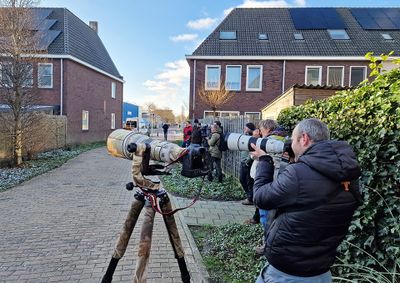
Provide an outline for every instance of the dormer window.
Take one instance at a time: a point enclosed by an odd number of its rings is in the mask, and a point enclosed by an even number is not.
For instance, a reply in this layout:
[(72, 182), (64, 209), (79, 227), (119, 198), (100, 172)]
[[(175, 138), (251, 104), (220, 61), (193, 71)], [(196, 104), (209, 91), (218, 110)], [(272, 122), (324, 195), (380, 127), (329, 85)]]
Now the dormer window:
[(222, 40), (236, 40), (237, 38), (237, 32), (235, 31), (220, 31), (219, 39)]
[(302, 34), (303, 33), (294, 33), (293, 36), (294, 34), (294, 39), (297, 40), (304, 40), (304, 38)]
[(258, 35), (258, 39), (261, 40), (268, 40), (268, 34), (266, 33), (259, 33)]
[(392, 36), (388, 33), (381, 33), (381, 37), (382, 35), (383, 39), (388, 40), (393, 40)]
[(327, 30), (331, 38), (331, 39), (336, 40), (346, 40), (350, 39), (347, 33), (344, 29), (329, 29)]

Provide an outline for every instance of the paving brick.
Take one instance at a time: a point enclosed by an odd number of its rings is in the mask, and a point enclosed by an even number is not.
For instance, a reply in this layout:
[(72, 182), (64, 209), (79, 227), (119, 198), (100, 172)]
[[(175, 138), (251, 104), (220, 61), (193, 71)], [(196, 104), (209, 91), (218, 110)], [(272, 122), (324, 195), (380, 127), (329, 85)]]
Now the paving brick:
[[(83, 154), (58, 168), (28, 181), (12, 189), (1, 193), (0, 220), (0, 274), (1, 282), (42, 282), (99, 282), (104, 274), (112, 254), (119, 233), (133, 200), (133, 193), (125, 190), (123, 185), (132, 179), (130, 161), (109, 156), (104, 147)], [(180, 282), (179, 269), (170, 244), (162, 217), (157, 214), (155, 219), (152, 248), (148, 268), (157, 272), (148, 273), (148, 282)], [(125, 255), (120, 261), (114, 276), (114, 282), (132, 282), (136, 262), (137, 248), (142, 222), (142, 215), (138, 220)], [(182, 230), (186, 224), (176, 215), (176, 220), (185, 251), (189, 269), (193, 278), (193, 282), (201, 282), (203, 276), (198, 270), (199, 261), (194, 259), (193, 248), (185, 237), (192, 236)], [(169, 274), (159, 272), (165, 264)], [(38, 279), (32, 281), (33, 276)]]

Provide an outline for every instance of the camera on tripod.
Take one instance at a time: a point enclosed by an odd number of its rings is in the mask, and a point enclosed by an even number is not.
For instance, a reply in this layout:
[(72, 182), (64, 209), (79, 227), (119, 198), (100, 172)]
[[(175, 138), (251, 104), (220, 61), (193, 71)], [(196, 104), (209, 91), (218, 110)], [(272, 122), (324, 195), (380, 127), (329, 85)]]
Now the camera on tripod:
[(142, 173), (144, 175), (161, 175), (167, 172), (162, 170), (167, 165), (180, 161), (182, 165), (181, 175), (185, 177), (193, 178), (207, 175), (208, 171), (208, 163), (206, 160), (206, 149), (199, 145), (193, 144), (186, 148), (182, 148), (176, 144), (165, 141), (154, 140), (146, 136), (125, 130), (119, 129), (111, 133), (107, 140), (107, 148), (109, 153), (114, 156), (129, 159), (133, 159), (135, 154), (138, 153), (143, 156)]

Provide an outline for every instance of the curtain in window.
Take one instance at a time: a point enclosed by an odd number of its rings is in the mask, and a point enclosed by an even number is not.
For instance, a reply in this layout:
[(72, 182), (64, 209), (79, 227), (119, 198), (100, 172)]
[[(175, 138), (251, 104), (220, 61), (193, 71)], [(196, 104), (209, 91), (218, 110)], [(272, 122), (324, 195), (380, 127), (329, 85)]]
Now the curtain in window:
[(328, 85), (337, 86), (342, 86), (343, 84), (342, 80), (343, 74), (343, 68), (341, 67), (329, 67), (329, 72)]

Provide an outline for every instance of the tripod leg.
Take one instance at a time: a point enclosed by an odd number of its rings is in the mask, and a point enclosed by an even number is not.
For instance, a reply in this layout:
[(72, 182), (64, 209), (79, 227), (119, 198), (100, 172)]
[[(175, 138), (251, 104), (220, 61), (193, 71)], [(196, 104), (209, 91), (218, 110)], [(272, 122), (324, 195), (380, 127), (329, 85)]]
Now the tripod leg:
[[(174, 216), (172, 215), (163, 215), (163, 219), (166, 226), (171, 244), (180, 269), (182, 282), (186, 283), (190, 283), (190, 275), (188, 271), (184, 257), (184, 251), (178, 231)], [(163, 200), (162, 206), (161, 207), (164, 212), (172, 211), (172, 206), (169, 200), (168, 195), (167, 198)]]
[(140, 239), (138, 251), (138, 260), (136, 266), (135, 276), (133, 283), (141, 283), (146, 282), (145, 270), (149, 260), (151, 246), (153, 227), (154, 222), (155, 210), (151, 207), (145, 206), (145, 210)]
[(135, 194), (135, 199), (132, 204), (131, 208), (128, 214), (123, 227), (118, 238), (114, 252), (108, 267), (106, 273), (102, 279), (101, 283), (108, 283), (112, 282), (113, 275), (118, 263), (119, 259), (122, 258), (126, 250), (128, 243), (141, 211), (144, 205), (144, 199), (138, 198), (137, 199)]

